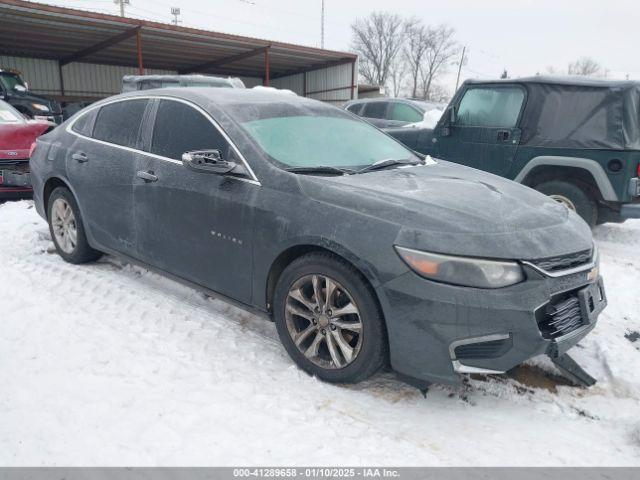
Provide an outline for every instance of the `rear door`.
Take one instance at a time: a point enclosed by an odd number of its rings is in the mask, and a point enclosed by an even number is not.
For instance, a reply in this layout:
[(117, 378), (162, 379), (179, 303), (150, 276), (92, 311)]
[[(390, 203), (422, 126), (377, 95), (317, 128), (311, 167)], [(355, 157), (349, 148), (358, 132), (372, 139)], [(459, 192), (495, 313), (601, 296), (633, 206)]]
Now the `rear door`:
[(517, 126), (526, 98), (526, 90), (518, 85), (500, 84), (498, 85), (472, 85), (467, 88), (455, 106), (455, 120), (446, 128), (438, 128), (436, 134), (438, 146), (438, 155), (444, 159), (470, 166), (504, 176), (508, 174), (514, 160), (520, 140), (520, 130)]
[(136, 233), (133, 203), (133, 181), (135, 177), (137, 157), (141, 139), (141, 127), (149, 101), (145, 99), (128, 99), (104, 105), (97, 110), (90, 111), (82, 115), (70, 128), (76, 139), (66, 153), (67, 171), (83, 215), (83, 219), (92, 236), (99, 245), (129, 255), (136, 256)]
[(370, 123), (380, 128), (390, 127), (388, 119), (390, 103), (386, 101), (373, 101), (365, 103), (361, 116)]
[(239, 152), (231, 145), (227, 137), (207, 114), (195, 105), (175, 99), (155, 99), (152, 129), (145, 140), (145, 149), (148, 153), (140, 158), (135, 185), (135, 205), (139, 254), (142, 260), (151, 265), (245, 303), (251, 300), (253, 206), (260, 187), (257, 180), (195, 171), (186, 168), (181, 161), (182, 154), (188, 151), (216, 149), (220, 151), (222, 159), (242, 162)]

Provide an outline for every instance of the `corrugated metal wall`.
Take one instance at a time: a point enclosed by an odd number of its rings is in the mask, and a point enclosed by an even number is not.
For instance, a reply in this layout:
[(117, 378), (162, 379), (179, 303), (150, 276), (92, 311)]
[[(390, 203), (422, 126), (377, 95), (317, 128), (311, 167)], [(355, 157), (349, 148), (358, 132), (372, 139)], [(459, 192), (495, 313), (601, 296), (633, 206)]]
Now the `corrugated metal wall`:
[(36, 92), (51, 94), (60, 93), (60, 85), (58, 67), (57, 61), (21, 57), (3, 56), (0, 55), (0, 68), (9, 68), (16, 69), (22, 72), (24, 80), (28, 82), (31, 89)]
[[(300, 74), (292, 75), (271, 80), (270, 85), (277, 88), (288, 89), (299, 95), (304, 95), (304, 77), (306, 74), (306, 91), (308, 97), (335, 104), (339, 106), (351, 98), (352, 67), (351, 63)], [(63, 67), (64, 91), (66, 96), (103, 97), (119, 93), (121, 89), (121, 83), (123, 75), (135, 75), (139, 70), (135, 67), (129, 67), (80, 63), (71, 63)], [(20, 69), (33, 92), (54, 95), (62, 94), (57, 61), (22, 57), (0, 56), (0, 67)], [(262, 78), (252, 77), (240, 77), (248, 88), (263, 84)], [(145, 69), (147, 74), (176, 74), (173, 70)], [(357, 88), (353, 94), (357, 96)]]
[[(102, 97), (115, 94), (121, 92), (122, 78), (125, 75), (137, 75), (139, 70), (135, 67), (130, 67), (106, 65), (81, 63), (71, 63), (63, 67), (64, 90), (66, 95), (77, 95)], [(146, 74), (176, 74), (176, 71), (155, 69), (145, 69)]]
[[(306, 89), (308, 97), (335, 104), (339, 106), (351, 99), (352, 71), (352, 64), (344, 64), (324, 69), (308, 72), (307, 75)], [(357, 89), (354, 89), (354, 98), (357, 97)]]
[(304, 74), (296, 74), (271, 80), (269, 85), (279, 89), (286, 89), (290, 90), (294, 92), (298, 95), (302, 96), (304, 92)]
[[(270, 82), (270, 85), (277, 88), (293, 90), (297, 95), (304, 95), (305, 91), (304, 86), (304, 77), (306, 74), (306, 89), (307, 97), (312, 98), (340, 106), (351, 99), (352, 69), (352, 64), (345, 64), (323, 69), (311, 71), (304, 74), (297, 74), (275, 79)], [(354, 88), (354, 98), (357, 98), (357, 88)]]
[[(74, 96), (91, 96), (102, 97), (119, 93), (121, 89), (122, 77), (126, 75), (135, 75), (139, 70), (135, 67), (127, 67), (81, 63), (71, 63), (63, 67), (63, 74), (65, 95)], [(23, 79), (29, 83), (30, 89), (36, 93), (55, 95), (61, 95), (61, 89), (58, 64), (55, 60), (36, 59), (24, 57), (0, 56), (0, 68), (13, 68), (22, 72)], [(175, 74), (175, 71), (154, 69), (146, 69), (147, 74)]]

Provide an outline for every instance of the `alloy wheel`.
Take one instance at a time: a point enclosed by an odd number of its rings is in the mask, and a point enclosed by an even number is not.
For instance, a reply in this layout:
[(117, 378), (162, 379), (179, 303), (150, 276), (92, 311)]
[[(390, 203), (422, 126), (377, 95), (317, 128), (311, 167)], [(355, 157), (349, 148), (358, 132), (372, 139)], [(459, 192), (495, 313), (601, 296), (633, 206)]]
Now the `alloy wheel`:
[(316, 365), (326, 369), (338, 369), (346, 367), (355, 361), (362, 347), (363, 327), (359, 309), (347, 289), (337, 281), (325, 275), (313, 274), (302, 277), (292, 284), (287, 296), (285, 307), (285, 317), (288, 333), (299, 351), (309, 360)]
[(576, 211), (576, 207), (575, 205), (570, 199), (565, 196), (557, 194), (550, 195), (550, 197), (557, 202), (562, 204), (566, 206), (568, 208), (573, 211)]
[(51, 213), (52, 216), (51, 221), (56, 242), (62, 251), (67, 254), (72, 254), (77, 244), (77, 226), (76, 219), (71, 206), (64, 198), (56, 198), (52, 206)]

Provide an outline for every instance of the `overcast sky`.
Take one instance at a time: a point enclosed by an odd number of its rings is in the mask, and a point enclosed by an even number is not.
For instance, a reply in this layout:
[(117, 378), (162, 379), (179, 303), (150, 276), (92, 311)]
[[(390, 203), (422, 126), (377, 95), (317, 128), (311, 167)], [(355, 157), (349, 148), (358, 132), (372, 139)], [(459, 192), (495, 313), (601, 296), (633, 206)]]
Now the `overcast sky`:
[[(350, 26), (353, 21), (374, 11), (390, 11), (407, 17), (416, 16), (428, 24), (446, 23), (456, 28), (458, 42), (467, 46), (469, 53), (468, 63), (463, 71), (463, 78), (497, 78), (505, 67), (510, 76), (522, 76), (545, 72), (548, 66), (566, 70), (568, 63), (581, 56), (591, 56), (607, 69), (610, 77), (640, 79), (640, 0), (361, 0), (325, 0), (325, 48), (348, 51), (351, 37)], [(182, 25), (320, 47), (320, 26), (321, 0), (131, 0), (126, 10), (129, 16), (167, 22), (171, 20), (170, 7), (180, 6)], [(48, 3), (117, 14), (118, 7), (113, 0), (40, 0)], [(454, 88), (455, 77), (453, 70), (443, 81), (451, 92)]]

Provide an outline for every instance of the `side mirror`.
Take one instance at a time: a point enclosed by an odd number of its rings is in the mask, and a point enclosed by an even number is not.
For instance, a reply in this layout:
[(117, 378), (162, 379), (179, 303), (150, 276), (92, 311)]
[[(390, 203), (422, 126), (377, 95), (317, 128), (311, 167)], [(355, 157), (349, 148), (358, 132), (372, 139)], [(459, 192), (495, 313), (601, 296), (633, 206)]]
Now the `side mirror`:
[(202, 150), (200, 151), (195, 151), (185, 152), (182, 156), (182, 161), (185, 167), (198, 172), (220, 174), (224, 174), (229, 173), (237, 167), (237, 164), (233, 162), (223, 160), (219, 150)]
[(442, 120), (441, 136), (445, 137), (451, 135), (451, 125), (455, 124), (456, 118), (455, 106), (448, 106), (443, 115)]
[(27, 88), (29, 87), (25, 86), (18, 84), (16, 84), (13, 89), (19, 92), (25, 92), (29, 89)]

